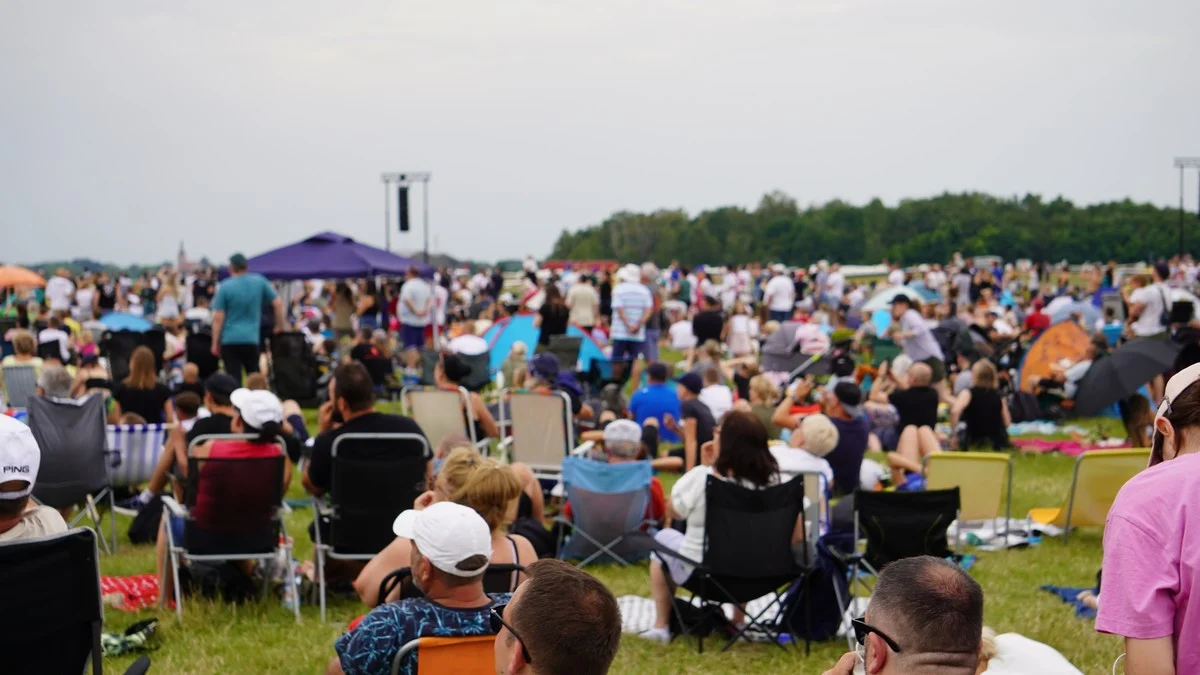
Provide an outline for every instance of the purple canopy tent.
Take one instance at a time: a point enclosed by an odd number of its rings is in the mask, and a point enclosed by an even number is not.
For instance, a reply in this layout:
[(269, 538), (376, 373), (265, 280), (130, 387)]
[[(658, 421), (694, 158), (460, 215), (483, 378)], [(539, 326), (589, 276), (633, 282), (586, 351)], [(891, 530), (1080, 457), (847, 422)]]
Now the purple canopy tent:
[(248, 258), (248, 269), (271, 280), (363, 278), (377, 276), (403, 276), (413, 265), (424, 273), (432, 270), (428, 265), (358, 242), (351, 238), (334, 232), (323, 232), (298, 242)]

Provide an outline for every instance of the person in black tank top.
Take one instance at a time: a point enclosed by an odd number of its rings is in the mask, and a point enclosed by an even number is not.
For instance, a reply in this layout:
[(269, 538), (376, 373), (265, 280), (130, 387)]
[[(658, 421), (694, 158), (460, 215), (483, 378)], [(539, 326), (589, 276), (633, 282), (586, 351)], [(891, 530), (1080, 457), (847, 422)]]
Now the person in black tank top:
[(963, 449), (984, 445), (997, 450), (1009, 447), (1007, 427), (1012, 421), (1007, 405), (996, 388), (997, 378), (995, 366), (986, 360), (981, 360), (971, 368), (975, 386), (958, 394), (951, 411), (951, 427), (957, 429), (959, 420), (965, 423), (965, 429), (952, 439)]

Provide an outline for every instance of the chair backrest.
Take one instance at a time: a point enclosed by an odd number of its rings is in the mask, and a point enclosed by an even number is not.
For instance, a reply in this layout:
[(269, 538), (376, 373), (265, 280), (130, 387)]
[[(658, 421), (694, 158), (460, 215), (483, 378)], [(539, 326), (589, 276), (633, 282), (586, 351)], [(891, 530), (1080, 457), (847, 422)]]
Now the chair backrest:
[(302, 402), (311, 402), (317, 398), (317, 382), (319, 374), (311, 346), (303, 334), (296, 332), (287, 332), (271, 336), (269, 341), (270, 353), (270, 372), (273, 388), (282, 400), (293, 399)]
[[(624, 462), (615, 464), (579, 457), (569, 457), (562, 462), (562, 480), (566, 499), (570, 502), (574, 526), (595, 539), (606, 544), (641, 527), (649, 504), (652, 469), (649, 461)], [(567, 542), (559, 557), (565, 558), (586, 558), (601, 549), (585, 537), (573, 536)], [(616, 554), (626, 558), (635, 554), (634, 539), (609, 548)]]
[(941, 452), (928, 455), (924, 462), (927, 490), (939, 490), (960, 487), (960, 519), (967, 520), (993, 519), (1004, 514), (1003, 507), (1011, 497), (1011, 481), (1012, 459), (1008, 453), (976, 452)]
[(133, 425), (106, 425), (107, 449), (116, 456), (109, 464), (109, 475), (113, 486), (134, 486), (149, 481), (153, 474), (166, 442), (170, 424), (137, 424)]
[(576, 371), (582, 346), (583, 338), (579, 336), (557, 335), (551, 337), (548, 346), (548, 351), (554, 354), (563, 368), (570, 371)]
[(376, 554), (393, 541), (392, 524), (397, 514), (412, 507), (412, 502), (425, 490), (426, 458), (429, 450), (428, 441), (421, 434), (405, 433), (368, 434), (348, 433), (337, 436), (332, 447), (331, 504), (333, 513), (330, 531), (330, 543), (337, 554)]
[(802, 482), (804, 486), (803, 491), (805, 502), (804, 510), (806, 539), (809, 545), (809, 555), (815, 555), (815, 548), (817, 541), (824, 532), (828, 531), (830, 523), (829, 501), (828, 497), (830, 486), (824, 474), (817, 472), (799, 472), (791, 480)]
[(202, 382), (219, 369), (219, 360), (211, 352), (213, 338), (211, 332), (189, 332), (185, 340), (185, 357), (188, 362), (195, 363), (199, 371), (199, 377)]
[(129, 374), (129, 361), (133, 351), (139, 346), (147, 346), (155, 356), (155, 368), (157, 373), (163, 370), (166, 341), (164, 329), (158, 328), (142, 332), (125, 330), (115, 331), (107, 331), (101, 336), (100, 347), (101, 354), (107, 359), (111, 380), (115, 383), (123, 381)]
[(266, 457), (212, 457), (200, 458), (193, 456), (195, 447), (210, 441), (252, 441), (258, 436), (250, 434), (206, 434), (194, 438), (189, 445), (188, 472), (184, 488), (184, 503), (188, 507), (189, 517), (185, 524), (185, 543), (189, 552), (194, 554), (249, 553), (272, 551), (277, 545), (280, 532), (280, 512), (284, 494), (283, 477), (287, 460), (286, 447), (282, 440), (277, 440), (278, 454)]
[(104, 400), (102, 396), (92, 395), (80, 400), (49, 399), (44, 397), (33, 397), (28, 400), (29, 425), (41, 451), (41, 463), (33, 494), (40, 502), (55, 508), (63, 508), (83, 502), (89, 493), (96, 492), (109, 484)]
[(49, 358), (54, 359), (63, 360), (62, 353), (62, 349), (63, 345), (61, 340), (54, 340), (50, 341), (38, 343), (37, 352), (38, 357), (45, 359)]
[(921, 492), (879, 492), (855, 491), (854, 504), (856, 528), (865, 534), (867, 542), (866, 559), (877, 571), (890, 562), (904, 558), (925, 555), (943, 558), (953, 555), (947, 541), (947, 528), (957, 517), (960, 501), (958, 487), (944, 490), (928, 490)]
[[(715, 576), (763, 583), (743, 585), (745, 592), (734, 591), (731, 584), (725, 584), (733, 593), (743, 595), (739, 600), (753, 599), (791, 579), (799, 569), (793, 554), (791, 541), (803, 504), (804, 482), (794, 480), (763, 489), (749, 488), (709, 475), (707, 479), (704, 553), (702, 562)], [(765, 584), (766, 588), (747, 598), (745, 594)]]
[(573, 446), (573, 426), (570, 416), (570, 400), (565, 393), (557, 392), (547, 395), (523, 392), (512, 392), (508, 399), (507, 409), (511, 417), (511, 431), (513, 438), (512, 462), (523, 462), (535, 470), (560, 470), (563, 461)]
[(0, 646), (7, 655), (3, 669), (5, 673), (83, 673), (90, 656), (93, 673), (100, 674), (102, 665), (101, 632), (103, 620), (96, 535), (91, 529), (77, 528), (56, 535), (0, 543), (0, 577), (5, 581), (5, 604), (11, 611), (0, 612)]
[(392, 675), (399, 673), (404, 659), (417, 658), (416, 675), (443, 675), (447, 673), (486, 673), (494, 671), (494, 651), (495, 635), (463, 637), (423, 637), (403, 645), (394, 658), (391, 670)]
[(1104, 525), (1109, 511), (1121, 487), (1129, 480), (1147, 467), (1151, 450), (1143, 449), (1114, 451), (1088, 451), (1080, 455), (1076, 462), (1071, 492), (1068, 498), (1066, 527), (1091, 526)]
[(490, 361), (490, 350), (481, 354), (473, 355), (457, 355), (469, 368), (469, 372), (460, 384), (470, 392), (478, 392), (491, 382)]
[(469, 395), (465, 387), (455, 391), (432, 389), (415, 389), (405, 388), (401, 394), (407, 413), (422, 428), (433, 447), (438, 447), (447, 436), (462, 435), (475, 442), (473, 425), (468, 425), (464, 411), (470, 411)]
[(35, 396), (37, 387), (37, 379), (36, 368), (31, 365), (11, 365), (2, 367), (5, 392), (5, 401), (9, 407), (18, 408), (26, 408), (29, 399)]

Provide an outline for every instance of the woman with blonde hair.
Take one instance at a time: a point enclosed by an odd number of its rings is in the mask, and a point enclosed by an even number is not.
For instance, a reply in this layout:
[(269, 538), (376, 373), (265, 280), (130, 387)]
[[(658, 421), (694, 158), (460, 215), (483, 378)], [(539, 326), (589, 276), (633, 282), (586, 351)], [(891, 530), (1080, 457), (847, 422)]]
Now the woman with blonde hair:
[[(0, 367), (19, 366), (33, 366), (35, 378), (40, 378), (43, 367), (43, 360), (37, 356), (37, 342), (32, 333), (22, 328), (12, 332), (10, 340), (13, 346), (14, 353), (4, 357), (0, 362)], [(4, 383), (2, 373), (0, 373), (0, 384)]]
[(163, 280), (156, 296), (157, 308), (156, 319), (165, 326), (174, 327), (180, 320), (179, 295), (176, 281), (173, 275), (167, 275)]
[[(531, 543), (524, 537), (507, 533), (515, 517), (519, 498), (522, 491), (520, 481), (512, 468), (493, 459), (483, 457), (472, 448), (458, 447), (451, 451), (436, 478), (433, 490), (425, 492), (414, 501), (413, 509), (421, 510), (436, 502), (449, 501), (471, 507), (487, 522), (492, 532), (492, 564), (516, 564), (527, 566), (538, 559)], [(409, 539), (397, 537), (391, 544), (369, 561), (353, 583), (362, 601), (371, 606), (399, 598), (399, 588), (386, 598), (378, 598), (380, 583), (390, 572), (409, 565), (412, 543)], [(514, 589), (524, 576), (514, 573), (509, 590)]]
[(992, 449), (1001, 450), (1010, 447), (1006, 429), (1011, 423), (1011, 416), (1006, 403), (997, 390), (997, 372), (995, 367), (988, 359), (981, 359), (972, 366), (973, 386), (959, 394), (954, 401), (951, 410), (950, 425), (952, 429), (957, 429), (960, 420), (965, 423), (965, 429), (951, 437), (952, 447), (970, 448), (988, 444)]
[(129, 375), (113, 390), (115, 404), (110, 415), (111, 419), (118, 420), (126, 413), (135, 413), (140, 415), (152, 424), (170, 423), (174, 421), (174, 414), (170, 398), (170, 391), (166, 386), (158, 382), (156, 362), (153, 352), (147, 347), (139, 346), (132, 353), (129, 363)]
[(771, 379), (761, 374), (752, 377), (749, 382), (749, 397), (750, 411), (763, 423), (767, 430), (769, 440), (778, 440), (781, 436), (782, 429), (772, 421), (776, 406), (780, 398), (780, 389)]

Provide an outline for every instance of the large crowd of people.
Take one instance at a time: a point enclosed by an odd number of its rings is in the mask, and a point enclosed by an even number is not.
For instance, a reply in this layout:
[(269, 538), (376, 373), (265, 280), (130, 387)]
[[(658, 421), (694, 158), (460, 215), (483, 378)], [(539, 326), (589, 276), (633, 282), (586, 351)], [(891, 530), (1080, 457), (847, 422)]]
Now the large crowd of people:
[[(183, 497), (170, 477), (186, 479), (190, 460), (287, 456), (284, 488), (294, 470), (313, 499), (328, 499), (333, 488), (334, 446), (344, 434), (427, 434), (414, 419), (377, 409), (377, 400), (409, 384), (457, 392), (472, 376), (471, 360), (493, 348), (488, 330), (509, 316), (532, 315), (536, 338), (513, 345), (491, 380), (529, 392), (565, 395), (576, 437), (593, 442), (592, 458), (610, 464), (647, 460), (655, 471), (681, 474), (667, 496), (656, 476), (645, 515), (655, 542), (696, 561), (705, 553), (706, 485), (716, 479), (760, 491), (806, 473), (819, 473), (828, 499), (851, 498), (857, 490), (921, 490), (924, 459), (933, 453), (980, 448), (1004, 450), (1021, 390), (1072, 400), (1089, 368), (1122, 341), (1173, 339), (1181, 341), (1180, 361), (1120, 404), (1134, 447), (1153, 444), (1155, 465), (1124, 488), (1109, 520), (1104, 559), (1114, 590), (1103, 592), (1098, 629), (1127, 637), (1128, 665), (1152, 673), (1200, 669), (1200, 655), (1185, 637), (1197, 621), (1186, 602), (1196, 571), (1185, 528), (1193, 497), (1197, 378), (1197, 318), (1191, 308), (1199, 267), (1189, 256), (1155, 262), (1147, 274), (1109, 264), (1077, 267), (964, 258), (861, 277), (838, 264), (701, 266), (616, 264), (585, 269), (527, 261), (522, 273), (411, 268), (404, 279), (269, 282), (239, 253), (222, 281), (212, 269), (164, 269), (135, 276), (56, 270), (43, 287), (0, 290), (8, 368), (32, 367), (39, 395), (62, 401), (104, 396), (109, 424), (166, 424), (167, 439), (152, 478), (126, 495), (121, 507), (140, 514), (165, 493)], [(331, 587), (364, 602), (363, 617), (334, 644), (329, 673), (382, 673), (409, 638), (496, 634), (496, 673), (606, 672), (618, 647), (621, 623), (612, 593), (590, 576), (558, 561), (545, 517), (554, 498), (529, 467), (488, 457), (478, 448), (502, 440), (500, 387), (489, 386), (464, 397), (461, 412), (474, 438), (425, 438), (421, 495), (394, 521), (394, 541), (368, 562), (326, 561)], [(864, 618), (853, 623), (861, 654), (844, 658), (829, 672), (850, 673), (858, 662), (869, 672), (983, 672), (991, 652), (982, 627), (983, 593), (967, 573), (944, 561), (911, 558), (886, 568)], [(40, 454), (23, 423), (0, 416), (0, 542), (65, 531), (63, 513), (29, 502)], [(272, 394), (264, 348), (279, 333), (301, 333), (320, 367), (318, 426), (310, 432), (298, 403)], [(1016, 380), (1016, 362), (1036, 337), (1060, 321), (1076, 322), (1092, 338), (1085, 354), (1026, 387)], [(127, 375), (112, 383), (103, 336), (112, 313), (144, 318), (165, 331), (163, 354), (141, 345), (127, 354)], [(671, 640), (671, 598), (695, 571), (679, 558), (655, 555), (647, 582), (657, 610), (654, 625), (640, 637), (660, 643)], [(556, 355), (555, 338), (571, 332), (595, 342), (610, 370), (585, 372)], [(202, 379), (185, 346), (192, 334), (208, 334), (220, 371)], [(164, 604), (170, 599), (166, 533), (183, 539), (183, 522), (168, 516), (158, 532), (158, 567)], [(489, 564), (518, 564), (503, 592), (484, 591)], [(220, 494), (201, 484), (193, 517), (210, 518)], [(410, 568), (410, 580), (380, 598), (382, 579), (401, 566)], [(765, 356), (775, 335), (783, 337), (781, 355), (801, 366), (780, 367)], [(200, 435), (251, 434), (254, 440), (216, 440), (190, 448)], [(330, 522), (315, 514), (309, 535), (328, 541)], [(387, 456), (396, 446), (376, 443), (362, 459)], [(275, 487), (241, 481), (246, 494)], [(311, 581), (315, 564), (305, 560), (298, 568)], [(821, 533), (847, 527), (836, 515)], [(237, 566), (247, 576), (258, 573), (250, 563)], [(889, 345), (895, 356), (873, 358)]]

